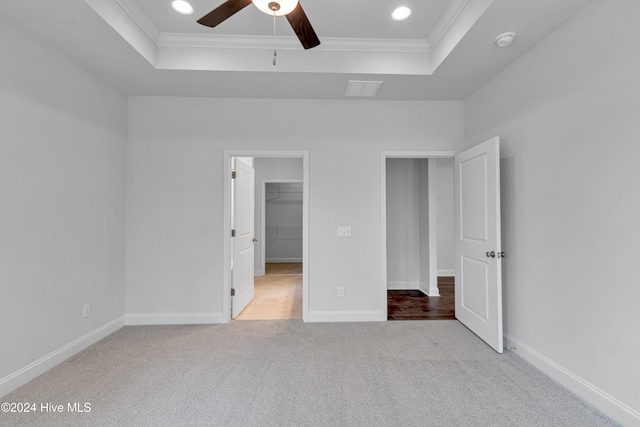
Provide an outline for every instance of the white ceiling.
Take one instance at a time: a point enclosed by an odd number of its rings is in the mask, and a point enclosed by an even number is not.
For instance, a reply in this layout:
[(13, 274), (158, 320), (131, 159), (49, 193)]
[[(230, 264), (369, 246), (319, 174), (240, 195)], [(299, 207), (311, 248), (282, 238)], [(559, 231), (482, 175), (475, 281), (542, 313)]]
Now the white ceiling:
[[(271, 65), (273, 19), (250, 5), (213, 29), (196, 24), (197, 20), (225, 0), (193, 0), (195, 15), (183, 16), (173, 12), (167, 0), (1, 0), (0, 13), (13, 19), (131, 95), (204, 96), (212, 97), (341, 99), (348, 80), (380, 80), (384, 82), (376, 99), (411, 100), (463, 100), (587, 5), (591, 0), (300, 0), (322, 44), (311, 50), (303, 50), (285, 18), (278, 18), (278, 66)], [(401, 4), (410, 6), (414, 12), (406, 22), (395, 22), (389, 18), (392, 8)], [(511, 46), (501, 49), (493, 43), (496, 35), (512, 30), (518, 35)]]

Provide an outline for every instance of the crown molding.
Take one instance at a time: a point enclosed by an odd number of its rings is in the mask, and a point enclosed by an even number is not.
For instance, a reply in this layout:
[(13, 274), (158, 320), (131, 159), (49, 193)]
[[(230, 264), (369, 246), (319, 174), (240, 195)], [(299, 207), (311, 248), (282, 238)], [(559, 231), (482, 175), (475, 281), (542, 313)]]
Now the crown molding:
[[(274, 40), (273, 36), (224, 35), (172, 33), (160, 32), (156, 46), (164, 47), (236, 48), (253, 49), (274, 49)], [(423, 39), (387, 39), (322, 37), (322, 44), (313, 49), (320, 51), (386, 52), (421, 53), (430, 53), (431, 49), (427, 41)], [(278, 49), (287, 49), (298, 50), (302, 49), (298, 38), (291, 36), (276, 36), (275, 44)]]
[(427, 43), (431, 46), (431, 50), (435, 49), (462, 12), (467, 6), (470, 0), (452, 0), (432, 31), (427, 38)]
[(130, 0), (114, 0), (129, 16), (152, 41), (157, 45), (161, 34), (161, 32), (151, 20), (137, 5), (134, 1)]

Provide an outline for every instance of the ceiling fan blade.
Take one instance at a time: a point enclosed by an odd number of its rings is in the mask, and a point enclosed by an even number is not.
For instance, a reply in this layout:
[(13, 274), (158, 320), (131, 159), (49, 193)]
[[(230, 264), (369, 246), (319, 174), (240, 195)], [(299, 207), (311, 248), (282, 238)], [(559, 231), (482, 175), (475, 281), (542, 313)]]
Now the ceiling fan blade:
[(200, 24), (210, 27), (214, 27), (252, 3), (252, 0), (227, 0), (227, 1), (203, 17), (197, 21)]
[(309, 49), (319, 45), (320, 41), (299, 2), (295, 9), (286, 16), (294, 31), (305, 49)]

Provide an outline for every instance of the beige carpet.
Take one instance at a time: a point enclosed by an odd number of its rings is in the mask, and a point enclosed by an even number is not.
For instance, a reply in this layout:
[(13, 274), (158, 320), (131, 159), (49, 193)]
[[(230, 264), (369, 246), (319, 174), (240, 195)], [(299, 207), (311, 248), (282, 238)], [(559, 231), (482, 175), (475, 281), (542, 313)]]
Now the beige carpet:
[(254, 277), (254, 299), (239, 315), (235, 320), (295, 320), (302, 319), (302, 263), (270, 263), (266, 265), (266, 275)]

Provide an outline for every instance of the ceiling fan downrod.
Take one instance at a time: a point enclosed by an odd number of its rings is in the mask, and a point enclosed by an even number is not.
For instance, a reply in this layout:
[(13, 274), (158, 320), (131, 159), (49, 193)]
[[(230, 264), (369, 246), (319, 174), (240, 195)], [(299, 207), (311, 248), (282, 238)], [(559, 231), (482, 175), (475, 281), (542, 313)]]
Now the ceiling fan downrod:
[(273, 66), (276, 66), (276, 59), (277, 55), (276, 44), (276, 11), (280, 9), (280, 5), (279, 4), (275, 2), (271, 2), (270, 4), (269, 2), (269, 6), (273, 11), (274, 12), (273, 19), (273, 42), (274, 46), (273, 57)]

